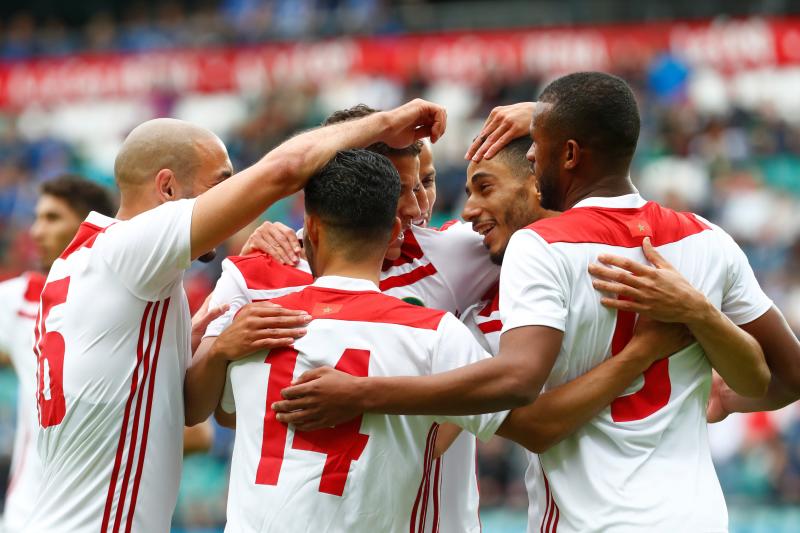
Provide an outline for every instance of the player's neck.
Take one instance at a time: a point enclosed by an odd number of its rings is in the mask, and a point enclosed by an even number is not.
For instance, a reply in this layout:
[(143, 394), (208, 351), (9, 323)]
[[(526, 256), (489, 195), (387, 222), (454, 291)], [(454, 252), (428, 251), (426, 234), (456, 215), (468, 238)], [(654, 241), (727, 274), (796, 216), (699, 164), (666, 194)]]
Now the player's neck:
[(613, 174), (600, 177), (588, 178), (573, 181), (573, 186), (568, 191), (565, 197), (564, 206), (565, 210), (571, 208), (584, 199), (594, 197), (613, 197), (636, 193), (637, 191), (626, 172), (625, 174)]
[(368, 260), (356, 262), (338, 257), (328, 257), (324, 264), (320, 266), (319, 270), (315, 272), (318, 277), (327, 276), (336, 276), (368, 280), (379, 286), (381, 261)]
[(160, 206), (159, 202), (149, 194), (145, 194), (139, 191), (134, 192), (122, 192), (120, 200), (120, 206), (115, 218), (119, 220), (128, 220), (140, 214)]

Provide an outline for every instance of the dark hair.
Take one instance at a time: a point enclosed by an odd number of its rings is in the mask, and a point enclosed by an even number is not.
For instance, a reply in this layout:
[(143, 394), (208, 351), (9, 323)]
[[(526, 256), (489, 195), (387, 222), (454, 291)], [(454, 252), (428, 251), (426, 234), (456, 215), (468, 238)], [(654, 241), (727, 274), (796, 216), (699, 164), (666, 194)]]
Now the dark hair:
[[(322, 125), (326, 126), (351, 120), (362, 118), (377, 112), (377, 110), (364, 104), (359, 104), (350, 108), (337, 111), (326, 118)], [(412, 144), (403, 148), (394, 148), (382, 142), (375, 143), (367, 147), (367, 150), (386, 156), (418, 156), (422, 148), (422, 141), (417, 141)]]
[(341, 150), (326, 165), (310, 178), (305, 187), (305, 208), (307, 213), (319, 216), (329, 235), (335, 240), (333, 245), (346, 251), (352, 257), (361, 257), (387, 243), (395, 221), (400, 192), (400, 178), (396, 169), (386, 157), (367, 150)]
[(527, 135), (523, 135), (514, 139), (504, 146), (494, 157), (512, 170), (514, 176), (520, 179), (527, 178), (531, 173), (530, 163), (527, 158), (527, 154), (532, 144), (531, 138)]
[(638, 139), (640, 127), (640, 116), (634, 95), (628, 84), (619, 77), (600, 72), (578, 72), (561, 77), (549, 84), (541, 93), (539, 100), (554, 105), (547, 118), (548, 128), (561, 133), (564, 139), (575, 139), (579, 144), (595, 148), (611, 158), (622, 157), (630, 158), (634, 153)]
[(40, 194), (53, 196), (66, 202), (72, 210), (76, 212), (81, 218), (85, 218), (92, 210), (107, 216), (114, 216), (115, 210), (115, 203), (109, 191), (100, 185), (75, 174), (65, 174), (40, 184)]

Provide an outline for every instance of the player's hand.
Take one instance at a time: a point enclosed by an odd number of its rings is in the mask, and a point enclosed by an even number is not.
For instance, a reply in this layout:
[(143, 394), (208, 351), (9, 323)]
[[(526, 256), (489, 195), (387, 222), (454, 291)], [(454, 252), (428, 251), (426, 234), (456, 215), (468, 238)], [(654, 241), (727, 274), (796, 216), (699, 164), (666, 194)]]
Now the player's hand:
[(476, 162), (482, 159), (490, 159), (511, 141), (516, 138), (529, 134), (530, 125), (536, 102), (523, 102), (511, 105), (495, 107), (488, 116), (480, 133), (474, 140), (464, 158)]
[(311, 316), (304, 311), (290, 310), (268, 302), (256, 302), (244, 306), (237, 314), (229, 327), (224, 330), (216, 339), (211, 349), (215, 356), (224, 358), (230, 361), (241, 359), (257, 351), (289, 346), (307, 333), (305, 327), (311, 320)]
[(211, 294), (205, 300), (199, 309), (192, 318), (191, 323), (191, 340), (192, 354), (196, 351), (208, 326), (212, 321), (221, 316), (230, 308), (227, 304), (209, 309)]
[(264, 252), (286, 265), (296, 265), (300, 258), (304, 256), (303, 250), (294, 230), (279, 222), (274, 222), (265, 221), (250, 235), (241, 251), (241, 255), (246, 255), (258, 251)]
[(723, 393), (728, 387), (720, 376), (715, 372), (712, 373), (712, 384), (707, 407), (707, 423), (715, 423), (724, 420), (730, 413), (725, 407), (723, 399)]
[(445, 133), (447, 116), (446, 111), (442, 106), (420, 99), (415, 99), (395, 109), (381, 113), (386, 121), (386, 127), (377, 139), (395, 148), (404, 148), (425, 137), (429, 137), (434, 144)]
[(593, 285), (596, 290), (611, 295), (602, 297), (600, 302), (607, 307), (624, 311), (629, 311), (665, 322), (691, 323), (702, 314), (708, 303), (704, 295), (697, 290), (668, 262), (658, 253), (652, 245), (649, 238), (644, 238), (643, 249), (645, 256), (654, 266), (648, 266), (627, 258), (608, 254), (601, 254), (598, 258), (601, 264), (590, 264), (589, 273), (594, 276)]
[(636, 348), (635, 353), (647, 359), (649, 363), (668, 357), (682, 350), (696, 341), (686, 326), (679, 323), (669, 323), (656, 321), (645, 316), (640, 316), (637, 321), (633, 336), (629, 342)]
[(295, 426), (298, 430), (307, 431), (330, 427), (350, 420), (363, 413), (358, 392), (358, 382), (362, 379), (329, 367), (319, 367), (303, 373), (292, 385), (282, 390), (281, 394), (284, 400), (273, 403), (272, 407), (277, 413), (276, 417), (278, 421)]

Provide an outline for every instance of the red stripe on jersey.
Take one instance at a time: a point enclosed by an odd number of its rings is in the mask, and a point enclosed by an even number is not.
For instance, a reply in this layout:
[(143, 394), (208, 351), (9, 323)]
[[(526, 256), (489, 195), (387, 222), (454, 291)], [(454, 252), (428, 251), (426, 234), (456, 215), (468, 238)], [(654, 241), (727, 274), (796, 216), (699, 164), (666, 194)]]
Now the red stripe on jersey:
[(431, 533), (438, 533), (439, 529), (439, 499), (441, 487), (441, 474), (440, 476), (442, 458), (440, 457), (435, 460), (435, 468), (433, 488), (433, 508), (434, 514), (432, 522), (433, 532)]
[(424, 528), (424, 522), (420, 525), (417, 524), (417, 517), (420, 503), (423, 495), (425, 484), (430, 472), (430, 460), (433, 447), (433, 442), (438, 424), (434, 423), (429, 430), (426, 440), (426, 445), (423, 457), (423, 469), (422, 476), (413, 507), (409, 527), (410, 533), (415, 533)]
[(420, 520), (420, 533), (424, 532), (426, 525), (428, 505), (431, 495), (431, 471), (433, 467), (435, 446), (438, 434), (439, 424), (436, 424), (433, 428), (433, 432), (427, 470), (427, 474), (425, 480), (424, 493), (422, 501), (423, 502)]
[(436, 330), (446, 312), (409, 304), (398, 299), (378, 292), (366, 291), (351, 291), (314, 286), (310, 286), (300, 291), (270, 300), (272, 302), (288, 309), (303, 310), (316, 319), (326, 319), (393, 324), (420, 329)]
[(128, 449), (127, 460), (123, 476), (113, 529), (115, 533), (119, 531), (121, 523), (122, 516), (124, 512), (131, 472), (133, 468), (137, 445), (139, 438), (139, 427), (142, 402), (150, 371), (152, 349), (154, 344), (155, 330), (159, 309), (161, 306), (160, 302), (156, 302), (151, 313), (147, 345), (144, 351), (142, 378), (137, 395), (136, 404), (131, 431), (131, 437)]
[(492, 320), (487, 322), (479, 323), (478, 327), (482, 333), (487, 334), (500, 331), (502, 330), (503, 325), (501, 320)]
[(408, 286), (427, 277), (437, 273), (435, 266), (431, 263), (428, 263), (409, 272), (402, 274), (386, 278), (380, 281), (380, 291), (386, 291), (394, 288)]
[(46, 276), (38, 272), (29, 272), (27, 276), (27, 281), (28, 281), (24, 295), (25, 302), (39, 303), (41, 294), (44, 288), (46, 281)]
[(552, 499), (551, 497), (549, 483), (542, 469), (542, 473), (545, 485), (546, 502), (546, 506), (545, 511), (543, 515), (541, 524), (540, 529), (540, 533), (549, 533), (546, 526), (551, 510), (551, 505)]
[(228, 258), (242, 274), (248, 288), (254, 290), (267, 290), (282, 289), (288, 287), (310, 285), (313, 281), (313, 277), (309, 274), (289, 265), (284, 265), (267, 254), (258, 252), (244, 256), (232, 256)]
[(451, 220), (446, 222), (437, 230), (440, 231), (446, 231), (446, 230), (454, 225), (459, 223), (459, 220)]
[(103, 533), (107, 530), (110, 518), (111, 509), (114, 497), (122, 456), (127, 438), (127, 430), (130, 411), (137, 388), (138, 372), (143, 359), (143, 348), (144, 334), (153, 302), (147, 302), (140, 325), (140, 331), (137, 346), (137, 364), (134, 370), (131, 383), (131, 387), (125, 408), (119, 437), (117, 450), (110, 480), (101, 528)]
[(526, 227), (534, 231), (549, 243), (595, 243), (630, 248), (640, 247), (644, 237), (650, 236), (653, 246), (660, 246), (676, 242), (709, 229), (708, 226), (691, 213), (680, 213), (663, 207), (654, 202), (649, 202), (640, 208), (611, 208), (589, 207), (574, 208), (557, 217), (542, 219)]
[(481, 301), (485, 301), (487, 302), (483, 309), (479, 312), (479, 316), (489, 317), (494, 312), (499, 310), (499, 281), (493, 285), (481, 298)]
[(106, 231), (107, 227), (103, 228), (94, 224), (85, 221), (81, 223), (75, 236), (69, 245), (60, 255), (60, 259), (66, 259), (74, 252), (82, 248), (91, 248), (93, 245), (98, 235)]
[(422, 258), (424, 254), (412, 230), (408, 228), (403, 235), (403, 243), (401, 246), (400, 256), (394, 260), (384, 260), (382, 270), (385, 271), (393, 267), (409, 264), (418, 259)]
[(161, 317), (158, 328), (158, 332), (148, 388), (148, 397), (145, 415), (141, 449), (139, 456), (137, 468), (132, 493), (132, 497), (126, 524), (126, 533), (132, 532), (132, 525), (143, 468), (144, 461), (146, 454), (148, 440), (150, 421), (154, 392), (154, 386), (157, 374), (157, 367), (165, 324), (165, 320), (168, 312), (170, 301), (168, 297), (164, 302)]

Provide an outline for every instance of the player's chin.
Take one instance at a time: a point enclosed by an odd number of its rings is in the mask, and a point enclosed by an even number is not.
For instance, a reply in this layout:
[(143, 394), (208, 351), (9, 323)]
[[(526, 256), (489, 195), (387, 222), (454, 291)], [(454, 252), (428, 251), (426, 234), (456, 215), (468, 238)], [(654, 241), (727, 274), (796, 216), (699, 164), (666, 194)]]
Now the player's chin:
[(198, 261), (205, 263), (209, 263), (215, 259), (217, 253), (216, 250), (217, 249), (213, 249), (208, 252), (198, 257)]

